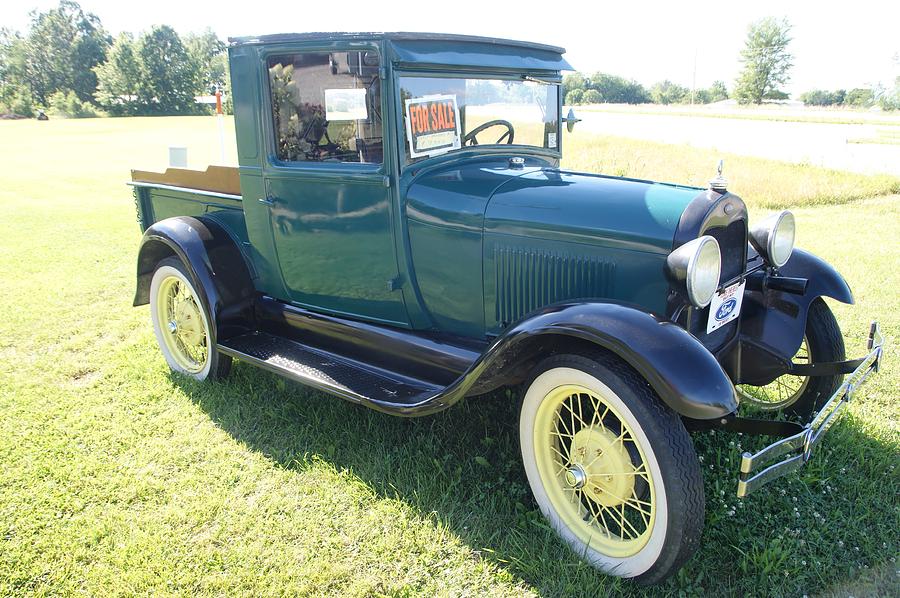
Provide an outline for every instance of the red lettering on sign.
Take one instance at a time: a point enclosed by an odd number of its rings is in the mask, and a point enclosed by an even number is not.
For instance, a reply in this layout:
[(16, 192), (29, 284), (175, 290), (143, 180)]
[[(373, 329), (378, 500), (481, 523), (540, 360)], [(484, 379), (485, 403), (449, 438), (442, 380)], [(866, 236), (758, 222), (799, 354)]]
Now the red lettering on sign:
[(419, 133), (426, 133), (429, 129), (427, 109), (422, 105), (417, 106), (417, 110), (419, 117)]

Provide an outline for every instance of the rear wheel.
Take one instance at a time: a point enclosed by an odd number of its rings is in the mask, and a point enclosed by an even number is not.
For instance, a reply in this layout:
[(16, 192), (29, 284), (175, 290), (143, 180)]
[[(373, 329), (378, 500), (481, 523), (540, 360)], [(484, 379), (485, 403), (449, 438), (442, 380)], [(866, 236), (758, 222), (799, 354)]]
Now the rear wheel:
[(540, 365), (524, 396), (520, 420), (520, 441), (526, 473), (539, 508), (557, 532), (579, 556), (606, 573), (652, 584), (662, 580), (679, 568), (697, 549), (703, 524), (705, 506), (699, 464), (690, 438), (679, 417), (659, 400), (643, 379), (619, 360), (604, 356), (594, 359), (573, 355), (550, 357)]
[[(738, 385), (737, 389), (742, 401), (756, 408), (769, 411), (782, 410), (789, 414), (805, 418), (817, 411), (836, 390), (842, 382), (843, 376), (798, 376), (786, 374), (763, 386)], [(845, 349), (842, 335), (838, 324), (831, 310), (820, 297), (812, 303), (808, 312), (806, 328), (802, 343), (792, 361), (797, 364), (802, 365), (817, 363), (841, 361), (845, 360)]]
[(211, 340), (213, 336), (208, 311), (196, 290), (191, 277), (180, 260), (174, 257), (165, 259), (158, 264), (151, 281), (150, 296), (151, 317), (155, 334), (162, 353), (172, 370), (201, 380), (226, 377), (229, 372), (232, 361), (230, 356), (220, 354)]

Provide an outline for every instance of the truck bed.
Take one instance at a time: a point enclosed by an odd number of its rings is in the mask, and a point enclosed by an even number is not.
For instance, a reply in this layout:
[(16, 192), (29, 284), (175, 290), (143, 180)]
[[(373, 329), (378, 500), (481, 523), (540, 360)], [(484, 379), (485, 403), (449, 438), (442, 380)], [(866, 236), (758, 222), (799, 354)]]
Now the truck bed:
[(132, 180), (129, 184), (134, 187), (136, 205), (141, 229), (145, 230), (155, 222), (174, 216), (197, 216), (221, 210), (242, 210), (240, 181), (238, 167), (220, 166), (210, 166), (204, 171), (176, 168), (169, 168), (164, 172), (131, 170)]

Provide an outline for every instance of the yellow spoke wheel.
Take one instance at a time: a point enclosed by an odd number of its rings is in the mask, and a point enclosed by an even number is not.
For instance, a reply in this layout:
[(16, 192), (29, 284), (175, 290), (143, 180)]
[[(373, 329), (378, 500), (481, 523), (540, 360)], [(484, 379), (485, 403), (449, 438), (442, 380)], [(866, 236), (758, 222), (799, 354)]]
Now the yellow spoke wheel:
[(161, 323), (162, 338), (169, 352), (179, 367), (186, 372), (194, 374), (203, 371), (208, 357), (208, 339), (204, 318), (198, 301), (188, 283), (176, 274), (162, 279), (157, 291), (158, 295), (157, 301), (158, 319)]
[(653, 485), (641, 447), (636, 443), (634, 435), (614, 406), (589, 389), (578, 385), (565, 385), (553, 389), (543, 400), (537, 414), (534, 430), (534, 442), (539, 472), (555, 509), (564, 522), (587, 544), (610, 556), (623, 557), (632, 556), (646, 545), (653, 527), (655, 512)]
[(604, 353), (592, 358), (564, 354), (550, 357), (539, 364), (523, 398), (519, 428), (523, 463), (536, 503), (554, 530), (580, 557), (604, 572), (655, 584), (676, 570), (697, 548), (703, 524), (705, 506), (699, 464), (690, 437), (678, 415), (663, 404), (644, 379), (617, 358)]
[(156, 338), (167, 363), (172, 370), (201, 380), (226, 377), (230, 369), (231, 357), (218, 353), (215, 343), (215, 335), (211, 327), (204, 303), (184, 265), (176, 258), (167, 258), (158, 264), (150, 283), (150, 312)]

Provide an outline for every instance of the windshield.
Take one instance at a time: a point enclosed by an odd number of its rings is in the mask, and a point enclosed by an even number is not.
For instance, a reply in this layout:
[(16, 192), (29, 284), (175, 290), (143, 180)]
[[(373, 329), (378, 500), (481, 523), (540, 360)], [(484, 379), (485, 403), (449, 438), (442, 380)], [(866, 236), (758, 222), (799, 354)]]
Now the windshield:
[(476, 145), (513, 145), (558, 150), (558, 85), (534, 81), (473, 78), (457, 78), (414, 76), (403, 76), (399, 79), (404, 119), (404, 145), (407, 162)]

